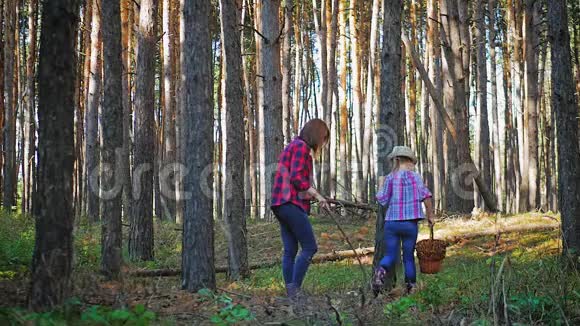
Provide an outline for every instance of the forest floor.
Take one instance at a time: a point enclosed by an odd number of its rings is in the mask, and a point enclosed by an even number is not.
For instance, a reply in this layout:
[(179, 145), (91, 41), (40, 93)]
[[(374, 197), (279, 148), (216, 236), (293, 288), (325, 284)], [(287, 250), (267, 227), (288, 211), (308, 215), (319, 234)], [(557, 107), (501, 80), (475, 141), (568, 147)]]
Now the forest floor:
[[(461, 236), (469, 233), (508, 226), (559, 225), (559, 217), (549, 214), (530, 214), (510, 216), (448, 217), (437, 223), (435, 238), (458, 237), (449, 247), (442, 272), (434, 275), (419, 274), (419, 290), (411, 295), (404, 295), (401, 275), (393, 291), (374, 298), (368, 291), (372, 257), (363, 258), (364, 276), (356, 258), (312, 265), (304, 284), (304, 291), (309, 294), (308, 301), (300, 305), (293, 305), (283, 298), (284, 286), (279, 266), (254, 270), (249, 278), (238, 282), (228, 282), (224, 274), (218, 274), (218, 292), (202, 291), (194, 294), (180, 290), (180, 277), (137, 277), (127, 276), (133, 271), (144, 269), (180, 268), (181, 236), (178, 225), (170, 223), (156, 223), (155, 248), (156, 261), (126, 264), (124, 268), (125, 276), (123, 282), (106, 282), (98, 275), (100, 248), (98, 226), (79, 225), (75, 231), (75, 249), (74, 300), (61, 309), (45, 314), (32, 314), (24, 310), (28, 283), (28, 270), (34, 237), (33, 222), (26, 217), (2, 214), (0, 224), (0, 324), (21, 324), (31, 320), (59, 324), (119, 325), (142, 321), (165, 325), (245, 324), (252, 325), (380, 325), (388, 324), (491, 325), (495, 319), (503, 323), (506, 317), (513, 323), (528, 324), (580, 324), (580, 273), (563, 262), (559, 230), (501, 234), (500, 238), (485, 236), (462, 240)], [(281, 244), (277, 223), (250, 222), (247, 226), (250, 264), (276, 263), (280, 260)], [(332, 220), (315, 217), (312, 221), (319, 244), (319, 254), (349, 249)], [(339, 221), (356, 248), (374, 246), (374, 220), (344, 217)], [(227, 249), (223, 233), (219, 225), (216, 229), (216, 266), (226, 266)], [(422, 224), (420, 237), (427, 237), (427, 228)]]

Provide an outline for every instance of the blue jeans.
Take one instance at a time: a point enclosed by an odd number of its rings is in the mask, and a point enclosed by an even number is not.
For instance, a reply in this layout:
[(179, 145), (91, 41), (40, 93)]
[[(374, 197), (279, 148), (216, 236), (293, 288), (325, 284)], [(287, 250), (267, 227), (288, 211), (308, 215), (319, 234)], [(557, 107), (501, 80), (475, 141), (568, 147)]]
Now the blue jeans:
[[(298, 287), (301, 286), (309, 266), (312, 258), (318, 249), (311, 224), (305, 211), (294, 204), (288, 203), (283, 205), (274, 207), (272, 209), (280, 224), (282, 241), (283, 241), (284, 249), (282, 260), (282, 266), (283, 276), (286, 284), (293, 284)], [(298, 247), (299, 243), (301, 247), (301, 251), (297, 258)]]
[(384, 233), (386, 252), (386, 256), (380, 261), (380, 265), (388, 271), (392, 269), (400, 256), (400, 244), (402, 241), (403, 255), (403, 260), (405, 275), (405, 282), (410, 283), (416, 283), (416, 269), (414, 259), (414, 254), (418, 233), (418, 225), (416, 220), (410, 221), (389, 221), (385, 222)]

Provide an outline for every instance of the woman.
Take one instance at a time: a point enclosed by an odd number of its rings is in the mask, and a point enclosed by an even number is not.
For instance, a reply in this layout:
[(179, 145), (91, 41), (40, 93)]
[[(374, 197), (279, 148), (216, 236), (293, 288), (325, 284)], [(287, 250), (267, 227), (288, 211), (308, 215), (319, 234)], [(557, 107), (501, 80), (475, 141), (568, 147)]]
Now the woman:
[(388, 206), (385, 218), (384, 237), (386, 253), (375, 273), (372, 286), (376, 294), (382, 289), (387, 272), (392, 269), (400, 254), (400, 246), (402, 242), (405, 277), (408, 293), (412, 293), (416, 286), (416, 269), (414, 259), (414, 254), (418, 231), (418, 222), (426, 217), (421, 205), (425, 204), (427, 219), (431, 225), (433, 221), (433, 212), (432, 195), (428, 188), (424, 185), (421, 177), (415, 170), (417, 159), (411, 148), (404, 146), (396, 146), (387, 158), (393, 160), (393, 170), (387, 177), (376, 196), (379, 203), (384, 206)]
[[(328, 141), (330, 132), (325, 122), (319, 119), (314, 119), (307, 122), (301, 131), (299, 136), (292, 140), (280, 155), (276, 172), (273, 182), (271, 208), (280, 224), (282, 241), (284, 245), (284, 251), (282, 261), (282, 268), (288, 297), (295, 297), (300, 291), (301, 286), (311, 260), (317, 249), (316, 241), (312, 227), (308, 219), (308, 215), (310, 211), (310, 200), (315, 199), (323, 209), (328, 209), (328, 202), (313, 186), (313, 160), (310, 152), (318, 152)], [(300, 243), (301, 251), (297, 258), (298, 244)]]

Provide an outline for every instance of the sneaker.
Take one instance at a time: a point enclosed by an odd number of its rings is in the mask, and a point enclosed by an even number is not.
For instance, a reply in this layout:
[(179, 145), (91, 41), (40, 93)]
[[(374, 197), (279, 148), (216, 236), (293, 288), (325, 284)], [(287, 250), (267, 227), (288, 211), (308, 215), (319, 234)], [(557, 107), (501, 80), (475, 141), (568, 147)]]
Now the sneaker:
[(288, 283), (290, 284), (286, 284), (286, 289), (288, 299), (289, 298), (293, 298), (295, 297), (299, 294), (300, 290), (300, 289), (296, 284), (292, 283)]
[(375, 271), (374, 275), (372, 279), (371, 287), (376, 297), (376, 295), (383, 289), (385, 277), (387, 273), (385, 269), (381, 266), (379, 266)]
[(415, 293), (417, 289), (417, 285), (416, 283), (409, 282), (406, 286), (407, 290), (407, 294), (410, 295)]

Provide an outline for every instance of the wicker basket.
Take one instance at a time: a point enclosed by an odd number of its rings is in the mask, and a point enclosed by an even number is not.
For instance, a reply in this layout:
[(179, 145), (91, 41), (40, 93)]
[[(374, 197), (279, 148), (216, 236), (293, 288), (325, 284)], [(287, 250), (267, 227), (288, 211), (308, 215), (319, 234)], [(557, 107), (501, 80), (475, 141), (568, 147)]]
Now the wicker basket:
[(443, 260), (434, 260), (423, 258), (424, 259), (419, 259), (420, 271), (425, 274), (434, 274), (438, 273), (441, 269)]
[(446, 252), (447, 243), (441, 240), (433, 239), (433, 226), (431, 225), (430, 239), (422, 240), (418, 242), (416, 247), (417, 251), (417, 255), (419, 259), (420, 269), (421, 272), (427, 274), (434, 274), (440, 271), (443, 259), (445, 258)]

